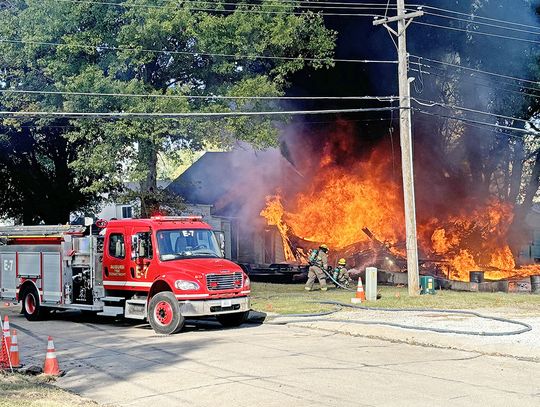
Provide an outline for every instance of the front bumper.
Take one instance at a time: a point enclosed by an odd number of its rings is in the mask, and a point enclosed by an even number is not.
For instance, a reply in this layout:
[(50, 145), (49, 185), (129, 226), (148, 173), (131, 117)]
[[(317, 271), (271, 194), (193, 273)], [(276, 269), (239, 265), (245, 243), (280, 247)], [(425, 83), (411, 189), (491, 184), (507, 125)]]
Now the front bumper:
[(221, 314), (235, 313), (249, 311), (250, 309), (250, 297), (237, 297), (235, 298), (209, 300), (195, 300), (179, 301), (180, 309), (181, 314), (186, 317), (199, 316), (207, 316)]

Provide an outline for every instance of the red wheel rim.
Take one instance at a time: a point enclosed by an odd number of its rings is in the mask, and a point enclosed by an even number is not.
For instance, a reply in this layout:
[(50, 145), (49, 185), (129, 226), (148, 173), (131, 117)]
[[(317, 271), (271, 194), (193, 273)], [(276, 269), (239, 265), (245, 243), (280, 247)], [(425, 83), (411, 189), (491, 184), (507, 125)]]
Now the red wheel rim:
[(171, 324), (173, 317), (173, 310), (171, 306), (168, 302), (164, 301), (160, 301), (156, 306), (154, 311), (156, 321), (160, 324), (165, 326)]
[(32, 314), (35, 312), (36, 306), (36, 301), (34, 295), (31, 293), (29, 293), (25, 298), (25, 308), (28, 314)]

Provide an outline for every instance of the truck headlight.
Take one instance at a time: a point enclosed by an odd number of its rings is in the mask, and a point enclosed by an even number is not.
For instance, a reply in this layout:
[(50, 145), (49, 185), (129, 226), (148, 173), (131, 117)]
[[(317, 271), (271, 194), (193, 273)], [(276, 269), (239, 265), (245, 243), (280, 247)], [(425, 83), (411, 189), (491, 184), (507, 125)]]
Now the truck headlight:
[(196, 282), (183, 280), (176, 280), (175, 283), (175, 287), (180, 290), (197, 290), (201, 287)]
[(244, 287), (250, 287), (250, 282), (251, 284), (249, 277), (246, 275), (244, 282)]

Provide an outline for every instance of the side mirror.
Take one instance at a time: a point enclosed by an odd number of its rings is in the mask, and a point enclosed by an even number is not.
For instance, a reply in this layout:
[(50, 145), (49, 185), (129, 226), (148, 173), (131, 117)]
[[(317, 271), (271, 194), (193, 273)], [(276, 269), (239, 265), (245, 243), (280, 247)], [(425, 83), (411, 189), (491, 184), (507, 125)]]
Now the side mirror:
[(138, 257), (139, 257), (139, 252), (140, 242), (139, 235), (136, 234), (131, 236), (131, 259), (134, 260)]
[(221, 252), (223, 257), (225, 257), (225, 236), (223, 232), (215, 232), (220, 248)]

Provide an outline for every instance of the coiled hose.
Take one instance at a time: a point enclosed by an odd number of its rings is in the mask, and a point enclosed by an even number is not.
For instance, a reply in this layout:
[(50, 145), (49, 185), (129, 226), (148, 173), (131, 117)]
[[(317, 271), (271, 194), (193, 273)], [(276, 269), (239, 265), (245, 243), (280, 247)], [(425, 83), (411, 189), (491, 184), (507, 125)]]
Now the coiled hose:
[[(282, 315), (274, 317), (266, 323), (277, 325), (284, 325), (292, 323), (306, 322), (305, 318), (316, 318), (307, 320), (310, 322), (323, 322), (346, 323), (365, 325), (379, 325), (395, 327), (404, 329), (426, 331), (438, 333), (459, 334), (473, 336), (508, 336), (521, 334), (532, 330), (532, 326), (523, 322), (505, 318), (483, 315), (473, 311), (454, 310), (425, 308), (406, 308), (400, 309), (371, 307), (349, 304), (336, 301), (324, 300), (326, 301), (317, 301), (317, 303), (336, 306), (333, 310), (317, 313), (295, 314)], [(521, 326), (522, 328), (515, 330), (499, 332), (473, 331), (419, 326), (396, 323), (385, 321), (366, 321), (319, 318), (334, 314), (339, 311), (344, 307), (363, 310), (387, 312), (422, 312), (465, 315), (474, 316), (483, 319)], [(354, 291), (344, 286), (334, 279), (332, 275), (321, 267), (320, 268), (330, 280), (338, 286), (349, 291)], [(275, 321), (283, 318), (301, 318), (285, 321)]]
[[(329, 311), (318, 313), (294, 314), (290, 314), (273, 317), (267, 324), (285, 325), (290, 323), (307, 322), (303, 319), (299, 319), (280, 322), (274, 320), (280, 318), (318, 318), (320, 319), (310, 319), (309, 322), (327, 322), (348, 323), (366, 325), (382, 325), (413, 330), (428, 331), (438, 333), (445, 333), (475, 336), (506, 336), (517, 335), (528, 332), (532, 330), (532, 326), (523, 322), (500, 317), (488, 316), (472, 311), (440, 309), (424, 308), (406, 308), (400, 309), (371, 307), (349, 304), (336, 301), (316, 301), (320, 304), (335, 305), (334, 309)], [(364, 321), (337, 319), (321, 319), (319, 317), (331, 315), (343, 309), (344, 307), (349, 308), (373, 311), (392, 312), (423, 312), (474, 316), (483, 319), (521, 326), (522, 328), (510, 331), (496, 332), (475, 331), (450, 329), (409, 325), (383, 321)], [(338, 286), (349, 291), (355, 291), (344, 286), (334, 279), (332, 275), (326, 270), (321, 267), (319, 267), (330, 280)]]
[[(336, 308), (330, 311), (320, 313), (298, 314), (281, 315), (274, 317), (267, 323), (277, 325), (284, 325), (292, 323), (307, 322), (323, 322), (346, 323), (365, 325), (381, 325), (413, 330), (428, 331), (438, 333), (442, 333), (457, 334), (473, 336), (508, 336), (521, 334), (532, 330), (532, 326), (523, 322), (500, 317), (488, 316), (472, 311), (455, 310), (424, 308), (407, 308), (399, 309), (370, 307), (348, 304), (336, 301), (316, 301), (316, 303), (330, 305), (334, 305)], [(343, 307), (373, 311), (392, 312), (422, 312), (452, 314), (475, 316), (482, 319), (491, 320), (523, 327), (515, 330), (499, 332), (461, 330), (419, 326), (402, 324), (384, 321), (364, 321), (341, 319), (328, 319), (319, 317), (330, 315), (340, 311)], [(275, 321), (282, 318), (300, 318), (286, 321)], [(303, 318), (314, 318), (308, 320)]]

